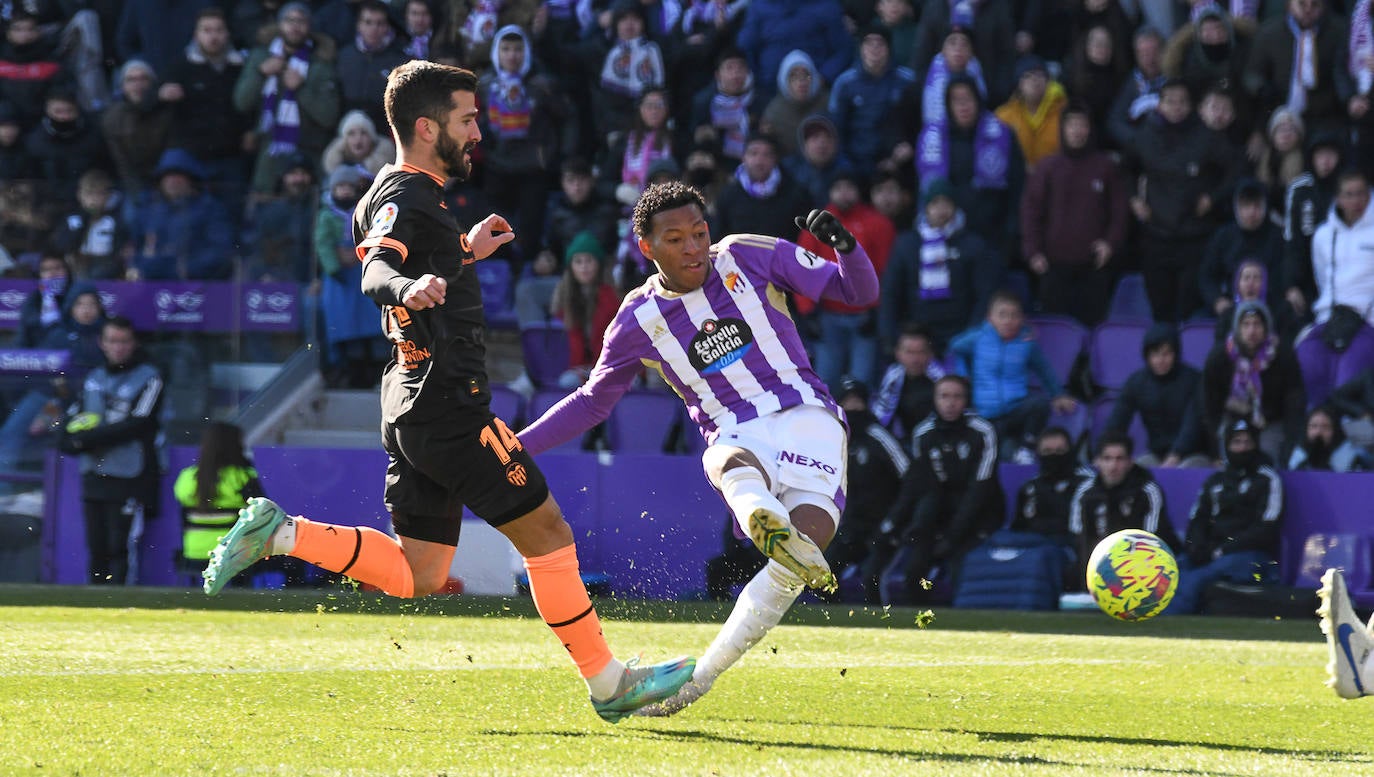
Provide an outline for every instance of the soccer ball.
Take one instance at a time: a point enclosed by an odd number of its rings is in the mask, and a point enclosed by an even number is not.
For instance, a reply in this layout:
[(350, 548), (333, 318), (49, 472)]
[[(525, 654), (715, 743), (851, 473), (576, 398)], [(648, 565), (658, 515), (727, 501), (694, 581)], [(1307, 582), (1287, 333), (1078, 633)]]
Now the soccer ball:
[(1137, 621), (1148, 619), (1164, 611), (1171, 601), (1177, 588), (1179, 573), (1176, 561), (1167, 545), (1154, 534), (1140, 529), (1128, 529), (1107, 536), (1094, 548), (1087, 565), (1087, 586), (1098, 606), (1107, 614), (1120, 620)]

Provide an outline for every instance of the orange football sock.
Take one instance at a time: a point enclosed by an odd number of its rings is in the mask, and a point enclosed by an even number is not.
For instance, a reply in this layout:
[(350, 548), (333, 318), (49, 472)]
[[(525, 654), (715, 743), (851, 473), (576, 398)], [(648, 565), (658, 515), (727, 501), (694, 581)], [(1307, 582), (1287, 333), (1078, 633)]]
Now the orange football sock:
[(533, 600), (539, 613), (569, 652), (584, 678), (594, 677), (609, 665), (614, 657), (605, 640), (598, 616), (580, 577), (575, 545), (570, 545), (546, 555), (524, 559)]
[(411, 598), (414, 594), (414, 583), (411, 569), (399, 543), (388, 535), (368, 527), (348, 527), (310, 521), (299, 517), (293, 517), (296, 524), (296, 545), (289, 555), (374, 586), (394, 597)]

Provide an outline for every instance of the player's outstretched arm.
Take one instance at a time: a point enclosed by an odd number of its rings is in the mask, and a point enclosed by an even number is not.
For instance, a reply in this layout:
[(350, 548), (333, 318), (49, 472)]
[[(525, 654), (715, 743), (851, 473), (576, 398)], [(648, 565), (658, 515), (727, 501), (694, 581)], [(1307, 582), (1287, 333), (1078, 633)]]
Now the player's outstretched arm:
[(795, 221), (799, 228), (807, 230), (825, 244), (833, 248), (837, 258), (837, 272), (826, 285), (822, 293), (823, 298), (858, 306), (873, 305), (879, 300), (879, 282), (871, 260), (862, 247), (834, 213), (814, 208), (806, 217), (797, 217)]
[(492, 213), (469, 230), (467, 237), (475, 258), (480, 260), (488, 257), (499, 247), (514, 240), (515, 234), (509, 222), (502, 216)]

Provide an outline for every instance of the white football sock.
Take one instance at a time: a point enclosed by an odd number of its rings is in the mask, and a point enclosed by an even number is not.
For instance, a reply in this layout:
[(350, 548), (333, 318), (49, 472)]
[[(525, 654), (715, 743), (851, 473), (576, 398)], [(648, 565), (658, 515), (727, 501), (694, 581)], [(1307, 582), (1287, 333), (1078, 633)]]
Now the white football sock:
[(737, 661), (778, 623), (804, 588), (801, 578), (771, 559), (744, 587), (731, 614), (715, 639), (698, 661), (692, 678), (695, 683), (709, 687), (717, 677)]
[(298, 516), (287, 516), (274, 532), (268, 545), (268, 551), (271, 556), (289, 554), (294, 550), (297, 540), (296, 524), (298, 520), (303, 520)]
[(616, 694), (626, 673), (626, 668), (623, 662), (614, 658), (596, 675), (585, 678), (591, 697), (599, 701), (605, 701)]
[(721, 474), (719, 487), (737, 522), (745, 532), (746, 536), (750, 535), (749, 519), (756, 509), (762, 508), (781, 516), (786, 520), (789, 516), (787, 509), (769, 490), (762, 472), (749, 466), (744, 466), (728, 470)]

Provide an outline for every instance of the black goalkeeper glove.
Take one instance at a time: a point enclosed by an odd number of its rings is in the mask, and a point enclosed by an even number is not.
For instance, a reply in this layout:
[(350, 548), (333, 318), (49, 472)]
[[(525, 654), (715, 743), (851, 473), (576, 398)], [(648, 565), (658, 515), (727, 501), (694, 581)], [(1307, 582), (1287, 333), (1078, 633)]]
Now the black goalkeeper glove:
[(850, 253), (857, 247), (857, 242), (852, 233), (848, 231), (834, 214), (824, 210), (814, 209), (805, 217), (798, 217), (794, 219), (798, 228), (807, 230), (824, 243), (832, 247), (837, 253)]

